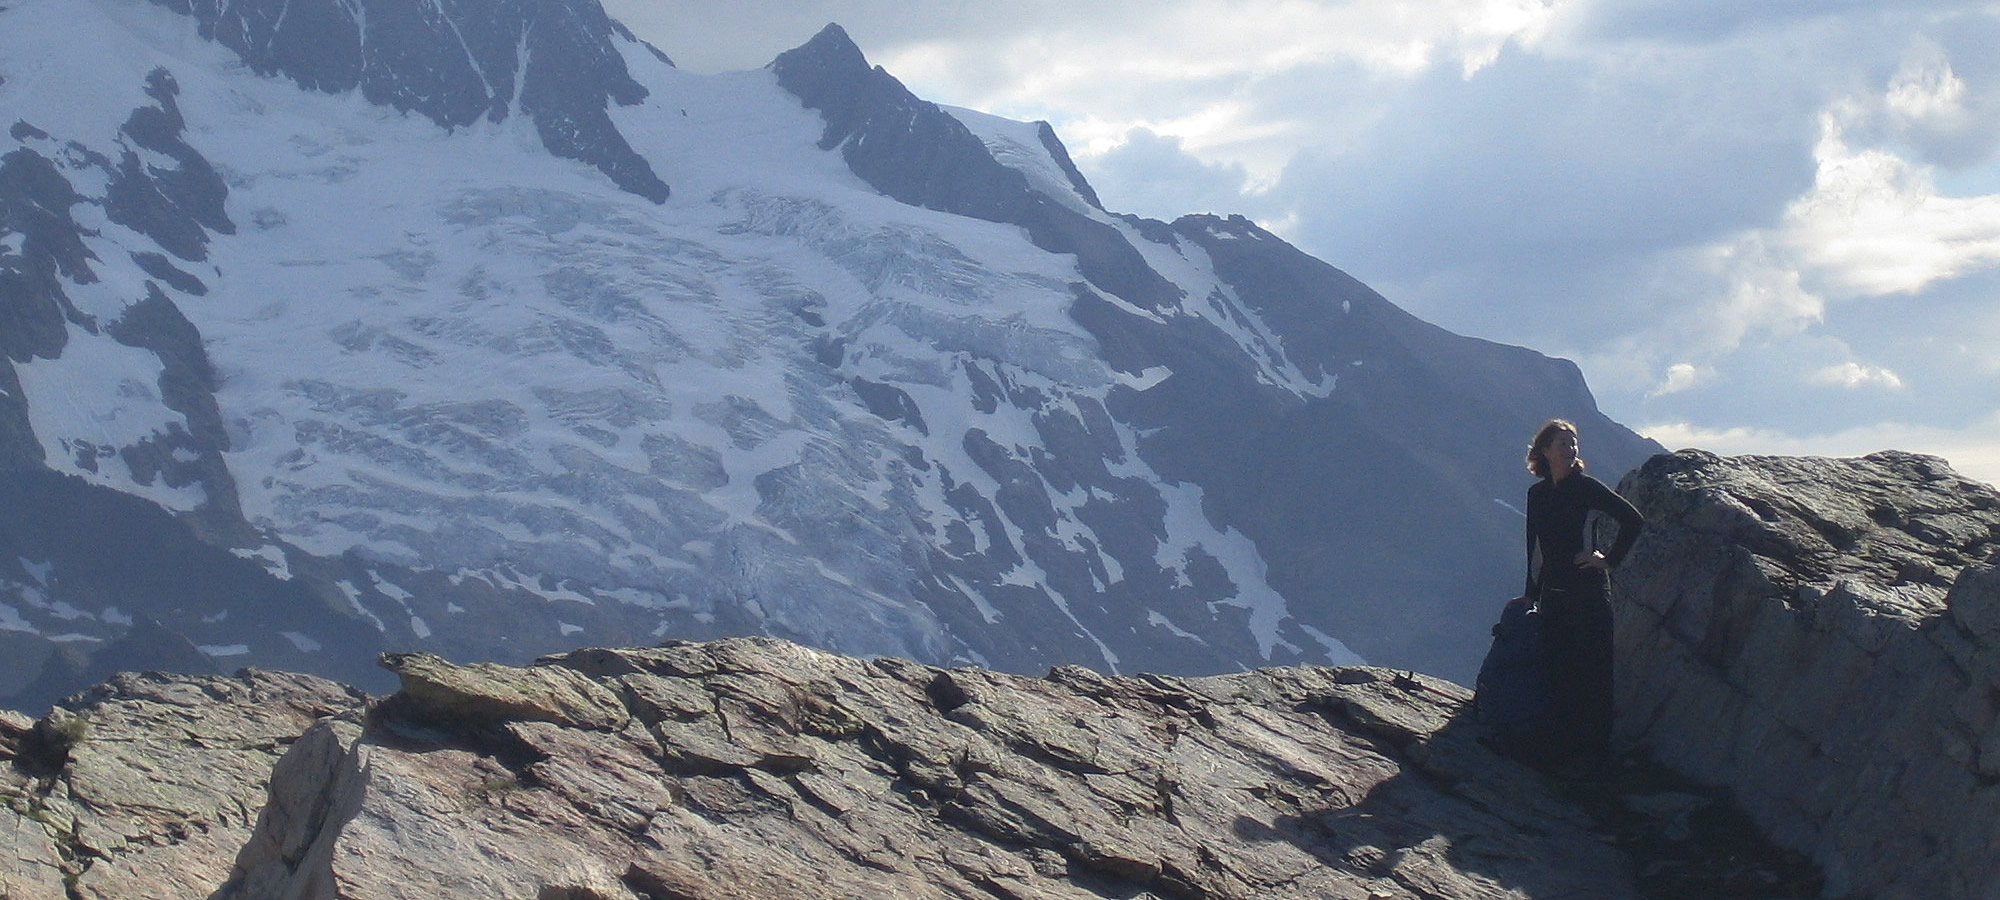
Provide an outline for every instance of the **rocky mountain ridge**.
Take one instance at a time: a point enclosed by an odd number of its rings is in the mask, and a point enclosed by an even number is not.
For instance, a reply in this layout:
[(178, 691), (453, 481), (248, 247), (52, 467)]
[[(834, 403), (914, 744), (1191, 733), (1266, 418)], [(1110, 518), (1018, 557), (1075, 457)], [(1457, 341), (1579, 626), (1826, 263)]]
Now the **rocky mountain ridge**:
[(1855, 460), (1736, 458), (1687, 451), (1650, 460), (1622, 486), (1649, 515), (1648, 531), (1616, 578), (1621, 734), (1634, 749), (1606, 771), (1543, 774), (1485, 749), (1464, 688), (1415, 673), (1368, 667), (1283, 667), (1213, 677), (1108, 676), (1070, 665), (1038, 678), (884, 658), (857, 660), (765, 638), (565, 652), (527, 667), (453, 663), (423, 652), (384, 656), (401, 689), (377, 700), (316, 677), (247, 670), (235, 676), (120, 675), (37, 721), (11, 714), (0, 726), (10, 859), (0, 860), (0, 881), (16, 898), (117, 898), (169, 884), (183, 897), (388, 898), (453, 895), (611, 900), (772, 896), (1529, 898), (1986, 898), (2000, 883), (1988, 850), (2000, 797), (1988, 769), (2000, 635), (1985, 625), (1999, 604), (2000, 491), (1956, 476), (1934, 458), (1888, 453)]
[[(19, 900), (92, 900), (160, 895), (267, 900), (465, 896), (615, 900), (780, 896), (1253, 898), (1641, 897), (1641, 883), (1721, 884), (1711, 863), (1689, 855), (1691, 833), (1649, 856), (1643, 836), (1716, 801), (1676, 785), (1647, 784), (1620, 834), (1536, 773), (1482, 748), (1463, 716), (1466, 691), (1448, 682), (1375, 668), (1290, 668), (1208, 678), (1108, 677), (1070, 666), (1041, 679), (888, 660), (854, 660), (764, 638), (642, 649), (576, 651), (528, 668), (452, 664), (424, 653), (384, 658), (404, 687), (377, 702), (315, 677), (247, 670), (235, 676), (121, 675), (38, 722), (0, 721), (6, 806), (0, 815), (16, 853), (0, 862), (0, 884)], [(1733, 833), (1726, 845), (1754, 856), (1755, 835)], [(1755, 861), (1731, 874), (1786, 871)]]

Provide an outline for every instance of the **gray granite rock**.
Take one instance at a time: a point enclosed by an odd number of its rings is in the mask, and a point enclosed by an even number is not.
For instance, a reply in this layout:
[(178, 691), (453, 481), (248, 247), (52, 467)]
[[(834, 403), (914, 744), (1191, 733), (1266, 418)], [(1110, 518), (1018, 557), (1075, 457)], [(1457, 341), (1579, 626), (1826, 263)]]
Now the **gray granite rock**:
[(1619, 730), (1689, 776), (1731, 787), (1740, 805), (1777, 841), (1810, 854), (1826, 872), (1828, 896), (1986, 899), (2000, 894), (2000, 579), (2000, 491), (1956, 475), (1940, 459), (1888, 451), (1859, 459), (1723, 458), (1693, 450), (1655, 458), (1627, 477), (1619, 489), (1648, 516), (1647, 532), (1616, 576)]

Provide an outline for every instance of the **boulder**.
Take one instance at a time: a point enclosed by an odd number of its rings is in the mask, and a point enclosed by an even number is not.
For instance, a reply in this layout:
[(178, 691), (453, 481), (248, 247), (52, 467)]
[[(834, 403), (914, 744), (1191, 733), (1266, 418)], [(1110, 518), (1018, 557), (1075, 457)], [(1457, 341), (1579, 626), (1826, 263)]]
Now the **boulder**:
[(2000, 568), (2000, 490), (1954, 474), (1941, 459), (1891, 451), (1856, 459), (1737, 457), (1684, 451), (1654, 458), (1626, 477), (1619, 488), (1649, 519), (1646, 533), (1616, 575), (1618, 731), (1685, 775), (1731, 789), (1738, 803), (1775, 841), (1808, 854), (1825, 871), (1827, 896), (1978, 899), (2000, 896)]

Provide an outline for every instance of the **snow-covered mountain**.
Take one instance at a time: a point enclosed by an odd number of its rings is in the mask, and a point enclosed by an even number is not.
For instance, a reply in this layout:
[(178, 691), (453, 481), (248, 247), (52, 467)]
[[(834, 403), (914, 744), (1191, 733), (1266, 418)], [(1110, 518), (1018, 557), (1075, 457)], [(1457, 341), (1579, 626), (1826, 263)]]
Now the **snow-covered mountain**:
[(839, 651), (1031, 671), (1073, 662), (1108, 671), (1219, 672), (1274, 663), (1368, 661), (1468, 679), (1497, 606), (1520, 579), (1521, 443), (1549, 415), (1578, 419), (1598, 470), (1615, 475), (1657, 448), (1600, 415), (1573, 364), (1439, 330), (1242, 218), (1193, 215), (1169, 224), (1106, 212), (1049, 128), (922, 102), (831, 27), (760, 71), (687, 74), (583, 0), (0, 0), (0, 449), (0, 648), (0, 694), (33, 705), (108, 669), (258, 664), (372, 682), (369, 650), (428, 648), (455, 658), (516, 661), (564, 648), (764, 632)]

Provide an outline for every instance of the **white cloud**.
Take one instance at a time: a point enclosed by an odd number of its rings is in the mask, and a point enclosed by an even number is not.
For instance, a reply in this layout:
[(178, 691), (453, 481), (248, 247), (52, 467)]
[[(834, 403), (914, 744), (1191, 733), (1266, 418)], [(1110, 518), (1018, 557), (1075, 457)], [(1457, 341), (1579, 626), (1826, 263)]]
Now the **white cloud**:
[(1698, 366), (1688, 363), (1677, 363), (1668, 367), (1664, 379), (1646, 396), (1654, 398), (1687, 390), (1713, 378), (1716, 373), (1713, 368)]
[(1705, 320), (1694, 331), (1707, 336), (1706, 349), (1715, 352), (1733, 351), (1752, 335), (1795, 333), (1823, 320), (1826, 306), (1824, 298), (1804, 287), (1798, 269), (1773, 247), (1765, 232), (1751, 231), (1731, 241), (1704, 248), (1696, 254), (1696, 271), (1717, 279), (1726, 286), (1705, 306)]
[(1811, 383), (1851, 389), (1873, 386), (1878, 386), (1898, 391), (1904, 387), (1903, 380), (1894, 372), (1885, 368), (1866, 366), (1852, 361), (1819, 369), (1808, 378)]
[[(1798, 333), (1824, 323), (1830, 299), (1846, 301), (1920, 292), (1932, 285), (2000, 265), (2000, 194), (1950, 198), (1939, 193), (1928, 170), (1887, 150), (1850, 147), (1844, 125), (1858, 116), (1856, 102), (1842, 99), (1821, 114), (1821, 137), (1814, 151), (1816, 172), (1813, 186), (1787, 206), (1779, 225), (1746, 230), (1688, 253), (1664, 253), (1656, 258), (1665, 271), (1706, 277), (1721, 284), (1695, 303), (1696, 327), (1674, 326), (1688, 349), (1724, 354), (1757, 337)], [(1895, 373), (1848, 364), (1819, 372), (1816, 383), (1901, 385)]]
[(1004, 115), (1051, 120), (1086, 169), (1090, 158), (1117, 148), (1135, 128), (1175, 139), (1208, 164), (1244, 167), (1254, 188), (1270, 186), (1300, 149), (1319, 144), (1344, 126), (1322, 120), (1325, 108), (1269, 103), (1271, 82), (1323, 72), (1367, 79), (1407, 80), (1445, 67), (1468, 79), (1495, 62), (1508, 45), (1535, 45), (1547, 35), (1559, 9), (1555, 0), (1434, 0), (1422, 4), (1296, 0), (1183, 0), (1169, 3), (1139, 4), (1103, 1), (1043, 5), (1036, 28), (1009, 33), (972, 28), (908, 44), (868, 48), (873, 59), (934, 99)]
[[(1914, 393), (1902, 363), (1928, 374), (1924, 416), (1933, 418), (1982, 407), (2000, 369), (2000, 346), (1975, 347), (2000, 318), (1971, 291), (1939, 291), (1940, 287), (2000, 273), (2000, 193), (1953, 197), (1938, 191), (1929, 166), (1910, 161), (1891, 145), (1859, 146), (1850, 140), (1855, 128), (1889, 108), (1908, 120), (1954, 116), (1963, 110), (1963, 85), (1932, 43), (1919, 42), (1920, 52), (1874, 93), (1836, 97), (1820, 113), (1813, 183), (1768, 227), (1745, 229), (1696, 249), (1656, 253), (1646, 265), (1649, 306), (1674, 313), (1641, 317), (1629, 336), (1609, 343), (1618, 350), (1584, 354), (1593, 383), (1631, 386), (1631, 365), (1607, 365), (1607, 356), (1681, 360), (1643, 392), (1641, 404), (1724, 382), (1730, 390), (1702, 392), (1706, 410), (1679, 403), (1680, 415), (1759, 415), (1796, 421), (1798, 409), (1780, 411), (1779, 357), (1801, 366), (1806, 384), (1844, 389), (1858, 401), (1814, 408), (1820, 416), (1855, 418), (1880, 414), (1873, 401), (1859, 402), (1861, 393), (1908, 395)], [(1898, 366), (1853, 361), (1857, 344), (1874, 346), (1874, 355), (1900, 354)], [(1770, 381), (1757, 389), (1748, 380)]]
[(1937, 192), (1930, 170), (1883, 149), (1852, 149), (1845, 140), (1845, 119), (1854, 114), (1842, 104), (1822, 114), (1822, 136), (1815, 151), (1818, 173), (1813, 190), (1792, 204), (1777, 238), (1797, 255), (1800, 266), (1833, 289), (1856, 297), (1917, 292), (1934, 283), (2000, 264), (2000, 194), (1950, 198)]
[[(965, 85), (993, 97), (1075, 97), (1078, 89), (1127, 76), (1182, 82), (1261, 77), (1291, 69), (1339, 61), (1356, 63), (1386, 75), (1414, 75), (1438, 65), (1454, 65), (1467, 77), (1492, 63), (1508, 43), (1535, 44), (1547, 34), (1559, 8), (1553, 0), (1431, 0), (1425, 3), (1317, 2), (1310, 0), (1192, 0), (1136, 5), (1121, 0), (1041, 3), (1031, 27), (997, 35), (989, 28), (974, 27), (932, 36), (917, 48), (883, 47), (880, 58), (900, 64), (910, 77), (941, 85)], [(1014, 60), (1013, 69), (1021, 77), (979, 85), (935, 65), (974, 52)], [(997, 38), (999, 46), (982, 43)]]
[(1885, 106), (1906, 127), (1937, 127), (1952, 129), (1965, 127), (1970, 116), (1966, 107), (1967, 85), (1954, 71), (1944, 48), (1931, 39), (1919, 38), (1899, 71), (1892, 77), (1885, 99)]

